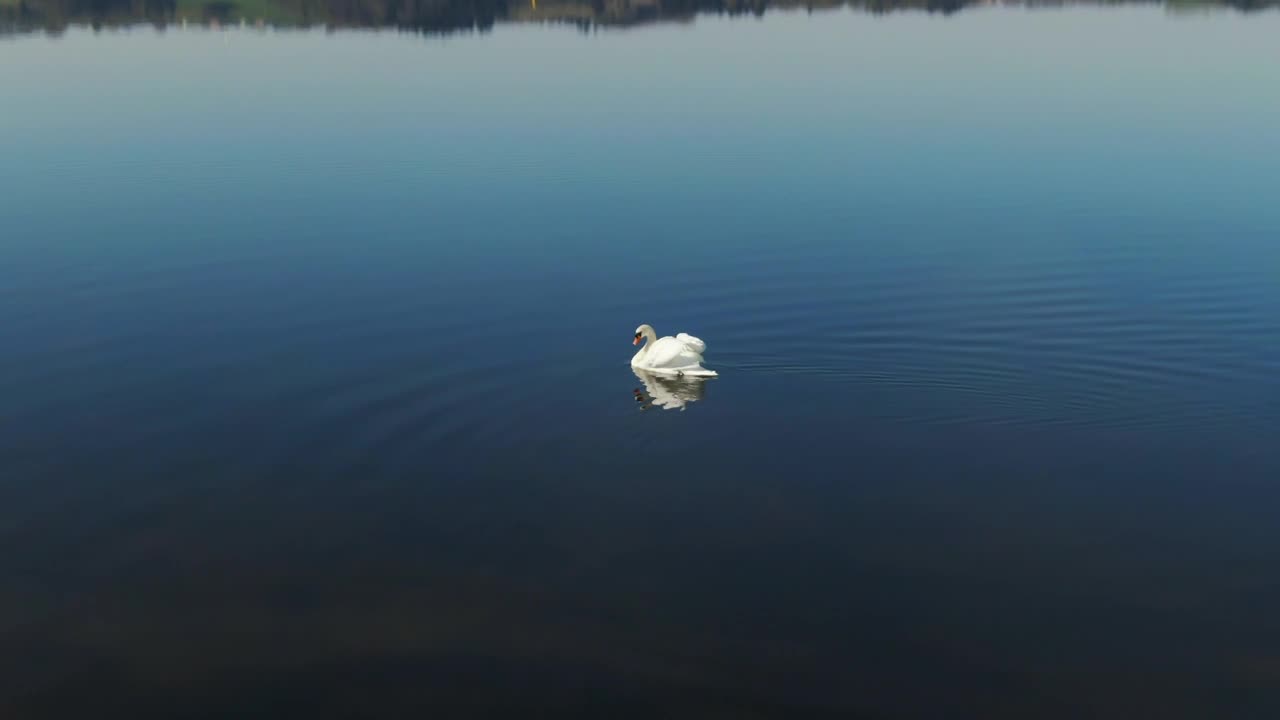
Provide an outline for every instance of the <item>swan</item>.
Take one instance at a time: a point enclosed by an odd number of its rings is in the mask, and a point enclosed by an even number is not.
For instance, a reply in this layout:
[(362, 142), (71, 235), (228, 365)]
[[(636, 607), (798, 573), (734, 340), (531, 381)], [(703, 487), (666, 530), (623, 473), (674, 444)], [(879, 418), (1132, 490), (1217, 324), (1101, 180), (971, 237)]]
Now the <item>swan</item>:
[(648, 341), (632, 358), (631, 367), (646, 370), (653, 373), (697, 377), (716, 377), (717, 372), (702, 367), (702, 354), (707, 347), (702, 340), (682, 332), (674, 337), (669, 336), (658, 338), (653, 328), (646, 323), (636, 328), (633, 345), (638, 345), (643, 341)]

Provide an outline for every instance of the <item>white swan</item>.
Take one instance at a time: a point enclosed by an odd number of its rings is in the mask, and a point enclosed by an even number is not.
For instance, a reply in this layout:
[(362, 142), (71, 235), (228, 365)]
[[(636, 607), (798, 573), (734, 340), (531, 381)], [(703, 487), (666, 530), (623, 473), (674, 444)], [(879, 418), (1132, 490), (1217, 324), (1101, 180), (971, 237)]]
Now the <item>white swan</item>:
[(636, 328), (633, 345), (637, 345), (644, 341), (648, 341), (631, 359), (631, 367), (657, 373), (681, 376), (702, 377), (717, 377), (717, 372), (702, 368), (703, 356), (706, 346), (702, 340), (682, 332), (674, 337), (669, 336), (659, 339), (651, 325), (645, 324)]

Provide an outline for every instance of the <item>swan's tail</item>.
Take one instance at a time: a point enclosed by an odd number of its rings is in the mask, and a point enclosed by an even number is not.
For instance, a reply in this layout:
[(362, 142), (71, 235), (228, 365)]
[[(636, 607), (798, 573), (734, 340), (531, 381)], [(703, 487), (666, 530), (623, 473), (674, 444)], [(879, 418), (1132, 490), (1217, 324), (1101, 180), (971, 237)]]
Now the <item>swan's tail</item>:
[(681, 367), (649, 368), (637, 368), (658, 376), (673, 377), (702, 378), (718, 377), (717, 371), (707, 369), (697, 365), (690, 365)]
[(681, 375), (688, 377), (716, 377), (719, 375), (716, 371), (703, 368), (695, 368), (697, 369), (683, 370), (681, 371)]

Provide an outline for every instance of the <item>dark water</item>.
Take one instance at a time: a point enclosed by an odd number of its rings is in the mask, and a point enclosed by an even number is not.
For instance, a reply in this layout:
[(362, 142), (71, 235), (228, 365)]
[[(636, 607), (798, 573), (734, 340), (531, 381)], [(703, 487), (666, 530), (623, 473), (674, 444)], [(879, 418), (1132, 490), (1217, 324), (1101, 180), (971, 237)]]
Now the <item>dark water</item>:
[[(13, 35), (0, 46), (0, 717), (536, 717), (1275, 718), (1280, 711), (1280, 197), (1280, 14), (1145, 7), (968, 10), (959, 14), (779, 13), (582, 35), (564, 27), (501, 23), (484, 35), (185, 30)], [(645, 386), (627, 367), (635, 326), (703, 337), (716, 381)], [(684, 397), (683, 411), (636, 402), (641, 397)]]

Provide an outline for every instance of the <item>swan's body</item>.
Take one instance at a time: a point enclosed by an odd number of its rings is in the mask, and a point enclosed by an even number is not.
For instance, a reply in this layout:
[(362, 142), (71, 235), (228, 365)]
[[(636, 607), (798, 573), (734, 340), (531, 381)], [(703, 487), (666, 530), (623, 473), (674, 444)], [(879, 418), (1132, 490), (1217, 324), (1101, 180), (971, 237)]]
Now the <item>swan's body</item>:
[(653, 328), (646, 324), (636, 329), (634, 345), (645, 340), (645, 345), (632, 357), (631, 366), (651, 373), (697, 377), (716, 377), (716, 372), (702, 367), (703, 355), (707, 345), (701, 340), (683, 332), (674, 337), (669, 336), (658, 338)]

